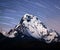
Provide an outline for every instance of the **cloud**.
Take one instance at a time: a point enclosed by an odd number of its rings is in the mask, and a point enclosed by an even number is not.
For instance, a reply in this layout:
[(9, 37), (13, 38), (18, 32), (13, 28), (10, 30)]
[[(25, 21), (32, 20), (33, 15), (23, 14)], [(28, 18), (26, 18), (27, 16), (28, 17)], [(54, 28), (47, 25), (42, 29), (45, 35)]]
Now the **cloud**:
[(16, 10), (10, 9), (5, 9), (5, 11), (14, 12), (12, 13), (16, 12)]
[(58, 6), (56, 6), (54, 7), (60, 10), (60, 7)]
[(35, 4), (41, 7), (46, 8), (48, 8), (44, 5), (36, 2)]
[(48, 8), (46, 6), (40, 3), (28, 0), (23, 0), (30, 3), (33, 5), (33, 4), (39, 6), (43, 8)]
[(12, 26), (11, 25), (10, 23), (4, 23), (6, 22), (2, 23), (0, 21), (0, 23), (8, 26)]
[(3, 17), (7, 19), (15, 20), (13, 17)]

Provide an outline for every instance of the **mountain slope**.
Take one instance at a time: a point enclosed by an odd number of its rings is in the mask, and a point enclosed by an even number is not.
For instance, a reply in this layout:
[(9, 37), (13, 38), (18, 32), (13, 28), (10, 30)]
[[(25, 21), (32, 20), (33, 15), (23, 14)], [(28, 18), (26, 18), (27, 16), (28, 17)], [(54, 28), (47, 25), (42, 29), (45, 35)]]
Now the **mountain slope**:
[[(36, 17), (38, 16), (34, 16), (29, 14), (25, 14), (21, 19), (19, 24), (15, 26), (15, 28), (10, 30), (8, 33), (4, 33), (3, 31), (3, 34), (4, 36), (12, 38), (18, 36), (16, 35), (21, 33), (30, 37), (36, 38), (37, 39), (41, 41), (45, 41), (47, 43), (55, 42), (59, 41), (59, 35), (55, 30), (49, 29)], [(23, 37), (23, 36), (22, 35), (22, 37)]]

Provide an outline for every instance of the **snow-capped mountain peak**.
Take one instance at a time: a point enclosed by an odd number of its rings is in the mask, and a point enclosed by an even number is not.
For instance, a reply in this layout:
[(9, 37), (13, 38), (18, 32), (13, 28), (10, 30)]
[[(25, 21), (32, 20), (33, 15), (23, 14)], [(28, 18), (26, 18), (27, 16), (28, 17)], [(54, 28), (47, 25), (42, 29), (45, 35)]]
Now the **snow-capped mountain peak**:
[[(47, 29), (47, 27), (36, 17), (38, 16), (34, 16), (29, 14), (25, 14), (21, 19), (19, 24), (17, 25), (16, 25), (14, 29), (10, 30), (8, 34), (10, 34), (6, 37), (11, 37), (12, 38), (16, 36), (15, 34), (19, 34), (21, 32), (26, 35), (29, 36), (31, 36), (39, 40), (43, 39), (46, 43), (51, 43), (52, 41), (55, 42), (53, 41), (58, 41), (58, 38), (59, 36), (57, 32), (51, 29)], [(3, 33), (3, 35), (4, 35), (4, 34)]]

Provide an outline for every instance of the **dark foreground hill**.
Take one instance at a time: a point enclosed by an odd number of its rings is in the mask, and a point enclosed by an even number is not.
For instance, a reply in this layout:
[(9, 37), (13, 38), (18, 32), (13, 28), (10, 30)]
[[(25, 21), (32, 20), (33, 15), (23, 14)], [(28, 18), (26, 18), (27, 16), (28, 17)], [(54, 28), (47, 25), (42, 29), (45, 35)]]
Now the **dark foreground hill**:
[[(37, 40), (31, 37), (29, 37), (25, 35), (21, 34), (14, 38), (10, 38), (4, 37), (1, 33), (0, 36), (0, 49), (5, 48), (60, 48), (60, 43), (53, 43), (47, 44), (43, 42)], [(23, 35), (23, 36), (22, 37), (22, 35)]]

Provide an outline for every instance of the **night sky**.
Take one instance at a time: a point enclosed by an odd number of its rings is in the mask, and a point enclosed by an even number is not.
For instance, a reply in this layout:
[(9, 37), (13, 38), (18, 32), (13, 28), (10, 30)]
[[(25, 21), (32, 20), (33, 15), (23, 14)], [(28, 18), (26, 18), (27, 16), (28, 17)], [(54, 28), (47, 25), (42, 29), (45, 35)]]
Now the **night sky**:
[(27, 13), (37, 16), (48, 28), (56, 29), (55, 30), (60, 33), (60, 0), (0, 0), (0, 31), (2, 27), (2, 30), (10, 31), (8, 30), (15, 27), (14, 26), (18, 24), (19, 23), (22, 16)]

